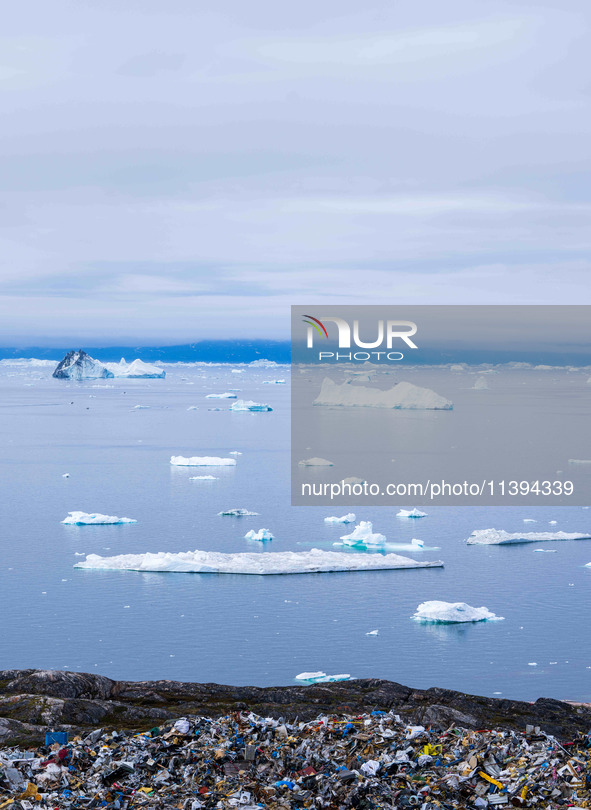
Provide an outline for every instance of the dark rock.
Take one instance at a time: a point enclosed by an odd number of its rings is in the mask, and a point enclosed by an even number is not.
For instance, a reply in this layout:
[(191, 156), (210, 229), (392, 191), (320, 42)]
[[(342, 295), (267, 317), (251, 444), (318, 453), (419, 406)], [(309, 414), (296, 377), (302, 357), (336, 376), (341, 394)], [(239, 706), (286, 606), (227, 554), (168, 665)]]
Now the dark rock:
[(59, 379), (72, 379), (76, 380), (110, 378), (114, 376), (103, 364), (93, 358), (82, 350), (73, 350), (68, 352), (55, 369), (52, 376)]

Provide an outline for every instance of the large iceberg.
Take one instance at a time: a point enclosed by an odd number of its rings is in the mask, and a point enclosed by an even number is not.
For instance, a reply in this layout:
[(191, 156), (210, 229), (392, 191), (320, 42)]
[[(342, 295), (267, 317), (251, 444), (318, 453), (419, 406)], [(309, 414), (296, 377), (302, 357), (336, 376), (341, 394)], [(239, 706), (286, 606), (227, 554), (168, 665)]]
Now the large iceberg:
[(459, 623), (503, 620), (503, 617), (499, 617), (490, 611), (485, 607), (473, 607), (463, 602), (454, 603), (434, 600), (421, 603), (412, 618), (418, 621), (433, 623)]
[(114, 375), (106, 366), (99, 361), (94, 359), (83, 350), (73, 351), (68, 352), (55, 369), (52, 376), (58, 379), (67, 379), (76, 380), (112, 378)]
[(195, 457), (172, 456), (171, 455), (170, 464), (174, 466), (235, 466), (237, 461), (233, 458), (205, 457)]
[(267, 404), (257, 403), (251, 400), (250, 401), (242, 400), (238, 400), (232, 404), (230, 410), (235, 411), (267, 412), (274, 410)]
[(152, 378), (165, 378), (165, 371), (161, 368), (143, 361), (138, 358), (130, 363), (125, 362), (127, 361), (123, 357), (119, 363), (105, 363), (105, 365), (112, 373), (114, 377), (131, 379)]
[(198, 550), (177, 553), (167, 552), (122, 555), (107, 557), (91, 554), (83, 561), (76, 564), (75, 568), (91, 569), (225, 574), (276, 575), (321, 573), (443, 567), (443, 561), (420, 562), (397, 554), (375, 554), (367, 555), (311, 549), (306, 551), (224, 553)]
[(382, 546), (386, 541), (386, 537), (382, 534), (373, 532), (373, 527), (371, 522), (367, 521), (361, 521), (355, 527), (353, 532), (340, 538), (344, 544), (351, 546)]
[(354, 522), (356, 519), (356, 515), (353, 513), (348, 513), (340, 517), (334, 516), (325, 517), (324, 520), (325, 523), (334, 524), (346, 524)]
[(579, 533), (559, 531), (557, 532), (523, 532), (509, 533), (503, 530), (491, 529), (475, 530), (466, 541), (467, 544), (498, 545), (505, 544), (532, 543), (537, 543), (547, 541), (574, 540), (591, 539), (591, 533)]
[(251, 540), (264, 541), (273, 540), (274, 536), (268, 529), (262, 528), (256, 532), (253, 530), (248, 531), (245, 535), (245, 539)]
[(401, 509), (397, 514), (396, 517), (415, 518), (419, 518), (426, 517), (428, 513), (425, 513), (415, 508), (411, 510), (405, 510)]
[(449, 410), (453, 409), (453, 403), (430, 389), (420, 387), (408, 382), (400, 382), (391, 388), (386, 390), (344, 383), (340, 385), (329, 378), (324, 378), (319, 395), (314, 402), (314, 405), (364, 407), (395, 409), (414, 409)]
[(111, 516), (98, 513), (87, 513), (80, 511), (68, 512), (68, 515), (61, 523), (71, 525), (100, 525), (123, 524), (136, 523), (137, 520), (124, 517)]

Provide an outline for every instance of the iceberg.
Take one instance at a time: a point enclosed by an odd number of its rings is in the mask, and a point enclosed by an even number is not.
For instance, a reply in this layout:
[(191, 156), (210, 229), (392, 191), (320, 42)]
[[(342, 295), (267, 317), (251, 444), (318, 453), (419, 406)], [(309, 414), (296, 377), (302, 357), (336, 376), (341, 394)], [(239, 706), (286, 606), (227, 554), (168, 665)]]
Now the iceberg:
[(213, 399), (237, 399), (237, 394), (230, 392), (226, 392), (218, 394), (214, 393), (206, 395), (206, 398)]
[(386, 408), (391, 409), (412, 409), (449, 410), (453, 409), (453, 403), (430, 389), (420, 387), (408, 382), (400, 382), (388, 390), (384, 390), (345, 383), (340, 385), (329, 378), (324, 378), (319, 395), (313, 405)]
[(250, 401), (242, 400), (238, 400), (233, 403), (230, 409), (232, 411), (240, 411), (263, 412), (269, 412), (273, 410), (268, 404), (257, 403), (251, 400)]
[(99, 361), (94, 359), (83, 350), (72, 350), (62, 359), (55, 369), (52, 376), (58, 379), (65, 379), (78, 380), (111, 378), (115, 376), (106, 366)]
[(366, 480), (358, 477), (352, 476), (350, 477), (344, 478), (342, 481), (343, 484), (357, 485), (362, 485), (366, 483)]
[(568, 459), (568, 463), (570, 464), (585, 465), (591, 464), (591, 459)]
[(421, 518), (427, 516), (427, 513), (422, 512), (415, 508), (409, 511), (401, 509), (397, 514), (396, 517), (415, 518)]
[(470, 544), (495, 545), (551, 541), (591, 539), (591, 533), (580, 533), (559, 531), (557, 532), (523, 532), (509, 533), (503, 530), (491, 529), (477, 530), (472, 533), (465, 543)]
[(263, 384), (284, 384), (286, 383), (285, 379), (279, 379), (277, 380), (267, 380), (263, 381)]
[(204, 475), (200, 476), (192, 476), (188, 479), (190, 480), (218, 480), (217, 477), (210, 475)]
[(355, 527), (353, 532), (340, 538), (344, 544), (351, 546), (380, 546), (384, 544), (386, 540), (385, 536), (379, 533), (373, 533), (373, 527), (371, 522), (367, 521), (361, 521)]
[(476, 380), (473, 386), (473, 390), (485, 390), (489, 388), (487, 379), (483, 376), (479, 376)]
[(340, 517), (333, 516), (325, 517), (324, 520), (325, 523), (334, 524), (345, 524), (354, 522), (356, 519), (356, 515), (353, 513), (349, 513)]
[(410, 543), (418, 548), (423, 548), (424, 546), (424, 541), (420, 539), (416, 538), (412, 538)]
[(170, 464), (174, 466), (235, 466), (237, 461), (233, 458), (205, 457), (195, 457), (172, 456), (171, 455)]
[(309, 459), (301, 460), (298, 463), (299, 466), (334, 466), (333, 462), (327, 460), (322, 458), (314, 457)]
[(175, 553), (165, 552), (121, 555), (108, 557), (92, 554), (87, 556), (85, 560), (78, 563), (73, 567), (88, 569), (227, 574), (272, 575), (302, 574), (443, 567), (443, 561), (421, 562), (396, 554), (377, 554), (367, 555), (311, 549), (306, 551), (224, 553), (198, 550)]
[(256, 516), (260, 513), (251, 511), (241, 508), (233, 508), (228, 510), (222, 511), (217, 514), (220, 516)]
[(427, 601), (420, 604), (412, 618), (418, 621), (433, 623), (459, 623), (489, 621), (498, 621), (503, 620), (503, 617), (499, 617), (490, 611), (485, 607), (473, 607), (463, 602), (454, 603), (442, 601)]
[(251, 540), (264, 541), (271, 540), (275, 539), (273, 535), (268, 529), (262, 528), (257, 531), (251, 530), (244, 535), (245, 539)]
[(80, 511), (68, 512), (68, 516), (60, 523), (70, 525), (100, 525), (123, 524), (136, 523), (137, 520), (124, 517), (120, 517), (105, 515), (97, 513), (87, 513)]
[(346, 674), (327, 675), (325, 672), (319, 671), (317, 672), (305, 672), (301, 673), (295, 677), (295, 680), (303, 681), (311, 684), (314, 683), (327, 683), (350, 680), (352, 675)]
[(123, 357), (119, 363), (105, 363), (105, 365), (112, 373), (114, 377), (119, 378), (135, 379), (150, 378), (165, 378), (165, 371), (157, 366), (146, 363), (138, 358), (128, 364)]

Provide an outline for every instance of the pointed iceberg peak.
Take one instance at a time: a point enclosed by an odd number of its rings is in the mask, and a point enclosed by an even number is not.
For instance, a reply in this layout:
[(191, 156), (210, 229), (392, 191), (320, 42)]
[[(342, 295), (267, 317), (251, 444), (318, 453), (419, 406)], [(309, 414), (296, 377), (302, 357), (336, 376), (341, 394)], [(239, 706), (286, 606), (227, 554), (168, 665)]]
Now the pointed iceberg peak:
[(94, 359), (83, 350), (73, 350), (68, 353), (58, 365), (54, 371), (52, 377), (60, 379), (69, 379), (78, 380), (91, 379), (112, 378), (114, 375), (108, 368), (99, 361)]

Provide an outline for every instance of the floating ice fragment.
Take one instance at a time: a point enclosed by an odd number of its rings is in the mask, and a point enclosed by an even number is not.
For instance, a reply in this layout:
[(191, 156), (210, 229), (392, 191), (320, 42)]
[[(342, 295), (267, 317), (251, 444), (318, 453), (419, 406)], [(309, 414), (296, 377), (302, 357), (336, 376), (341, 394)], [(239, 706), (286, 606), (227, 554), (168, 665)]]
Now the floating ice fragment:
[(356, 519), (356, 515), (353, 513), (349, 513), (340, 517), (333, 516), (325, 517), (324, 520), (325, 523), (334, 524), (345, 524), (354, 522)]
[(557, 553), (555, 549), (534, 549), (533, 552), (536, 553)]
[(415, 518), (421, 518), (427, 516), (427, 514), (415, 508), (411, 510), (406, 510), (402, 509), (397, 513), (396, 517)]
[(232, 458), (208, 457), (195, 457), (172, 456), (169, 463), (174, 466), (236, 466), (236, 460)]
[(390, 409), (435, 409), (452, 410), (453, 403), (429, 389), (420, 387), (407, 382), (400, 382), (390, 389), (384, 390), (345, 383), (340, 385), (329, 378), (324, 378), (319, 395), (314, 402), (314, 405), (385, 408)]
[(466, 541), (467, 544), (481, 544), (486, 545), (493, 544), (497, 545), (536, 542), (591, 539), (591, 533), (579, 533), (559, 531), (560, 532), (549, 532), (509, 533), (503, 530), (491, 529), (475, 530)]
[(128, 364), (123, 357), (119, 363), (105, 363), (105, 365), (114, 377), (131, 379), (138, 378), (164, 378), (166, 374), (164, 370), (154, 365), (146, 363), (140, 359), (136, 359)]
[(556, 525), (557, 523), (557, 521), (556, 520), (553, 520), (549, 521), (549, 524), (552, 525)]
[(250, 401), (242, 400), (238, 400), (233, 403), (230, 409), (232, 411), (240, 411), (263, 412), (269, 412), (273, 410), (268, 404), (257, 403), (251, 400)]
[(365, 479), (363, 479), (358, 477), (352, 476), (350, 477), (344, 478), (342, 481), (343, 484), (355, 485), (356, 484), (362, 485), (366, 483)]
[(379, 634), (379, 630), (377, 629), (375, 630), (373, 630), (366, 633), (367, 636), (376, 636)]
[(137, 410), (142, 409), (148, 409), (151, 407), (147, 405), (137, 404), (139, 405), (135, 405), (133, 409)]
[(245, 535), (245, 539), (261, 541), (273, 540), (274, 538), (273, 534), (267, 529), (261, 528), (256, 532), (253, 530), (248, 531)]
[(64, 478), (69, 478), (70, 476), (70, 474), (68, 473), (66, 473), (61, 476)]
[(242, 455), (242, 452), (240, 451), (230, 451), (229, 455), (236, 455), (234, 456)]
[(191, 480), (218, 480), (218, 478), (214, 476), (210, 475), (203, 475), (201, 476), (192, 476), (188, 479)]
[(350, 680), (352, 675), (348, 674), (327, 675), (325, 672), (320, 671), (316, 672), (304, 672), (294, 677), (297, 680), (304, 681), (310, 683), (326, 683)]
[(312, 457), (312, 458), (301, 460), (298, 463), (299, 466), (334, 466), (333, 462), (327, 460), (322, 458), (316, 457)]
[(591, 459), (568, 459), (568, 463), (571, 464), (578, 464), (580, 465), (591, 464)]
[(187, 411), (191, 411), (198, 410), (198, 407), (193, 405), (194, 406), (189, 406), (187, 409)]
[(284, 384), (286, 383), (285, 379), (279, 379), (277, 380), (267, 380), (263, 381), (263, 384)]
[(363, 545), (364, 546), (380, 546), (385, 543), (386, 538), (383, 534), (377, 533), (373, 533), (373, 527), (371, 522), (367, 521), (361, 521), (355, 527), (353, 532), (340, 538), (346, 545), (353, 546)]
[(411, 543), (414, 546), (418, 546), (416, 547), (423, 548), (424, 546), (424, 541), (421, 539), (416, 538), (412, 538)]
[(95, 525), (121, 524), (136, 523), (137, 520), (124, 517), (120, 517), (105, 515), (97, 513), (87, 513), (80, 511), (68, 512), (68, 516), (60, 523), (71, 525)]
[(224, 516), (240, 516), (238, 517), (247, 516), (257, 516), (259, 513), (251, 511), (241, 508), (230, 508), (232, 509), (221, 511), (217, 515)]
[(533, 666), (531, 667), (537, 666), (537, 662), (530, 662), (529, 661), (528, 666)]
[(76, 564), (75, 568), (113, 570), (132, 570), (141, 571), (263, 575), (320, 573), (443, 567), (442, 561), (420, 562), (395, 554), (385, 554), (365, 555), (312, 549), (308, 551), (222, 553), (197, 550), (177, 553), (167, 552), (122, 555), (107, 557), (92, 554), (87, 556), (85, 561)]
[(487, 379), (483, 376), (479, 376), (475, 381), (473, 387), (474, 390), (485, 390), (489, 388)]
[(230, 392), (226, 392), (222, 393), (214, 393), (206, 395), (206, 398), (211, 399), (237, 399), (237, 394)]
[(490, 611), (485, 607), (473, 607), (463, 602), (454, 603), (434, 600), (421, 603), (412, 618), (418, 621), (434, 623), (459, 623), (503, 620), (503, 617), (499, 617)]
[(523, 522), (528, 523), (533, 523), (538, 521), (534, 519), (529, 519), (525, 518), (527, 519), (523, 519)]

